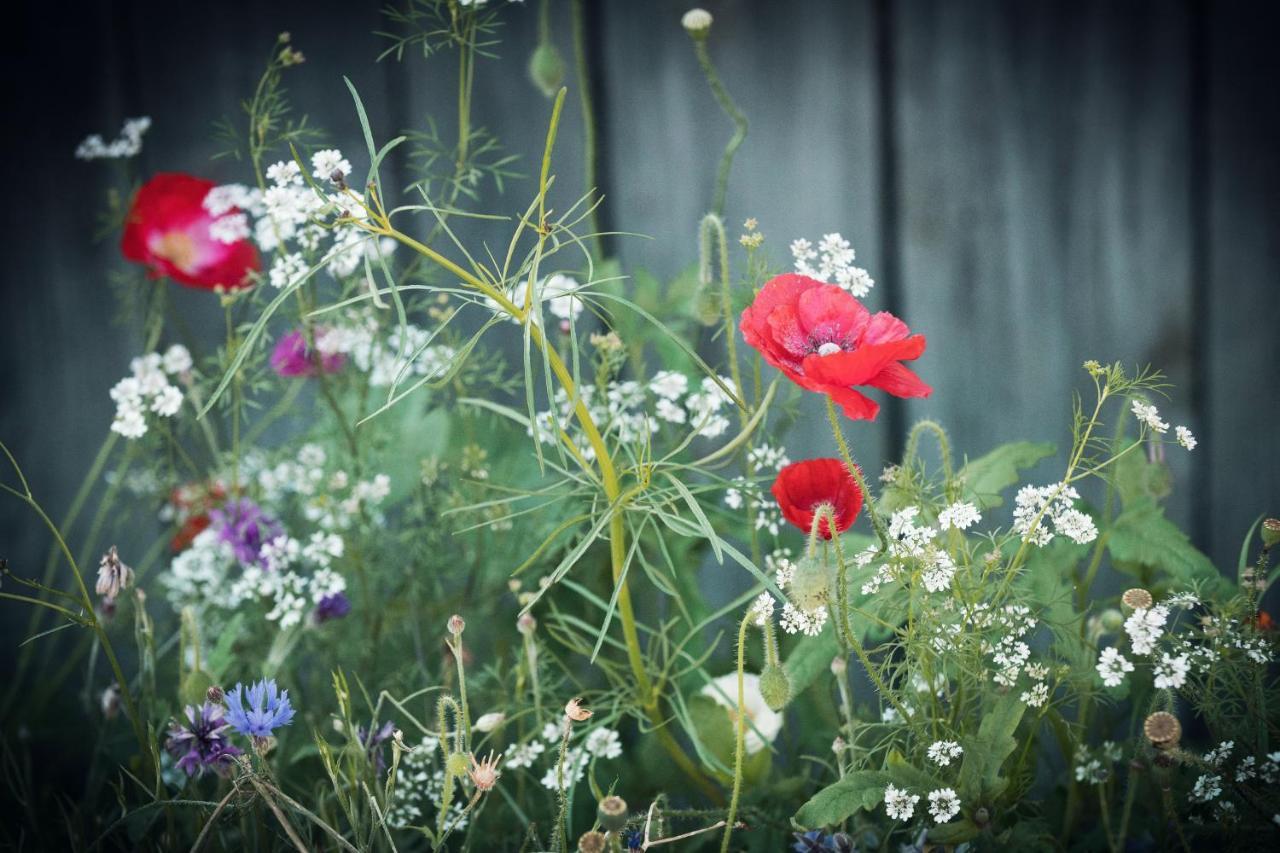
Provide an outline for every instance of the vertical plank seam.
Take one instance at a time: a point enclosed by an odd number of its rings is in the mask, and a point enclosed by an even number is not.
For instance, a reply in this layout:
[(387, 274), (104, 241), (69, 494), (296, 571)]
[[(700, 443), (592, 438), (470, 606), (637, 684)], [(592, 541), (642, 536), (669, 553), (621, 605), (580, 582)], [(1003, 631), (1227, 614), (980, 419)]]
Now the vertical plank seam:
[[(876, 154), (878, 170), (878, 190), (877, 209), (880, 221), (881, 285), (886, 310), (896, 315), (901, 315), (900, 281), (901, 261), (897, 117), (894, 32), (892, 0), (875, 0), (873, 9), (875, 38), (876, 111), (878, 120)], [(905, 400), (890, 396), (885, 405), (888, 434), (887, 451), (889, 461), (900, 459), (903, 448), (906, 411)]]
[[(1191, 286), (1190, 395), (1191, 410), (1197, 429), (1207, 430), (1211, 394), (1208, 363), (1210, 324), (1209, 280), (1212, 273), (1211, 218), (1211, 175), (1210, 52), (1209, 16), (1204, 0), (1190, 0), (1188, 46), (1190, 54), (1188, 83), (1189, 183), (1189, 233)], [(1192, 460), (1192, 532), (1196, 545), (1208, 551), (1217, 543), (1210, 542), (1213, 529), (1211, 483), (1213, 436), (1206, 434)]]
[[(611, 209), (613, 171), (611, 167), (609, 105), (606, 84), (606, 67), (601, 54), (601, 47), (604, 43), (604, 10), (608, 4), (585, 2), (582, 9), (589, 96), (593, 104), (596, 142), (595, 163), (596, 197), (606, 199), (597, 209), (597, 223), (601, 232), (600, 247), (604, 257), (613, 257), (616, 252), (616, 240), (610, 232), (614, 231)], [(592, 189), (584, 186), (584, 191)]]

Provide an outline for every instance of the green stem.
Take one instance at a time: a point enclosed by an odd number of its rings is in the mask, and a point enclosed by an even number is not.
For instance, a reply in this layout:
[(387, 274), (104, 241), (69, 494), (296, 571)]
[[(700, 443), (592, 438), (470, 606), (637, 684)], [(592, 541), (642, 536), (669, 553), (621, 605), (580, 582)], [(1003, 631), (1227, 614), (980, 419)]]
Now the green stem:
[(875, 508), (873, 497), (867, 485), (860, 469), (853, 460), (848, 446), (843, 436), (835, 406), (831, 398), (827, 396), (826, 403), (828, 419), (842, 458), (849, 472), (862, 494), (868, 516), (883, 550), (888, 550), (890, 543), (887, 529)]
[(693, 42), (695, 54), (710, 88), (721, 108), (735, 125), (735, 131), (726, 145), (718, 167), (712, 209), (715, 214), (723, 216), (729, 174), (733, 158), (737, 150), (745, 140), (748, 128), (747, 118), (740, 111), (723, 85), (707, 51), (705, 38), (694, 38)]
[[(591, 97), (590, 75), (586, 53), (586, 39), (583, 0), (573, 0), (571, 7), (571, 22), (575, 61), (575, 66), (584, 131), (584, 191), (589, 192), (596, 190), (597, 178), (597, 129), (594, 107)], [(594, 258), (598, 261), (605, 257), (598, 216), (598, 205), (592, 205), (588, 213)], [(550, 41), (549, 32), (539, 36), (544, 41)], [(549, 23), (540, 20), (540, 31), (543, 24), (549, 31)], [(544, 0), (543, 10), (550, 6), (550, 0)]]
[(922, 420), (915, 424), (909, 433), (905, 451), (902, 462), (902, 467), (907, 468), (917, 460), (920, 436), (925, 432), (930, 432), (935, 436), (939, 449), (945, 481), (949, 489), (953, 476), (953, 467), (950, 444), (944, 428), (936, 422), (931, 420)]
[(732, 834), (735, 825), (741, 790), (745, 752), (745, 742), (746, 720), (744, 676), (745, 665), (746, 633), (752, 618), (752, 614), (749, 609), (740, 624), (738, 639), (737, 664), (737, 699), (735, 735), (735, 752), (734, 773), (732, 791), (720, 853), (728, 853)]

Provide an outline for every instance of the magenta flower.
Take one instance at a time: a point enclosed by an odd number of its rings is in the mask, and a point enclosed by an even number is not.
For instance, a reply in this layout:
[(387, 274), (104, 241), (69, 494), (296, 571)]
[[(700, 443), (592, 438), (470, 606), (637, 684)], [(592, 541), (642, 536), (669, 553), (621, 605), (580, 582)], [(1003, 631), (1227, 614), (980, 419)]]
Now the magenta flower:
[(272, 369), (281, 377), (307, 377), (314, 376), (321, 372), (331, 374), (340, 371), (345, 363), (345, 356), (341, 353), (321, 354), (310, 349), (307, 345), (304, 334), (298, 329), (284, 336), (277, 342), (270, 358)]

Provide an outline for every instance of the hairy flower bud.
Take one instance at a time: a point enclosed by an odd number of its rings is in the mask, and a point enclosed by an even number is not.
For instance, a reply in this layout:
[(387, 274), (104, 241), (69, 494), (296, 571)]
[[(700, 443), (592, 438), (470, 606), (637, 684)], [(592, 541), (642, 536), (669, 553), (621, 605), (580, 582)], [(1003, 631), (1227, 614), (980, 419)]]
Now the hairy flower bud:
[(462, 752), (454, 752), (449, 755), (446, 764), (446, 772), (450, 775), (456, 777), (461, 777), (467, 774), (469, 767), (469, 756)]
[(701, 40), (706, 38), (713, 22), (713, 17), (711, 13), (701, 8), (693, 8), (686, 12), (681, 19), (682, 26), (691, 37)]
[(224, 701), (224, 691), (220, 686), (215, 684), (210, 686), (206, 692), (206, 700), (210, 703), (215, 705), (220, 704)]
[(789, 596), (793, 604), (802, 611), (809, 612), (821, 609), (826, 605), (829, 595), (829, 573), (827, 568), (820, 560), (806, 555), (797, 562), (794, 576), (790, 584)]
[(459, 637), (463, 632), (465, 628), (465, 621), (459, 614), (454, 614), (448, 619), (447, 626), (449, 633), (455, 637)]
[(1109, 633), (1113, 633), (1117, 631), (1122, 627), (1124, 620), (1121, 612), (1113, 608), (1108, 608), (1101, 613), (1099, 617), (1100, 624), (1103, 629)]
[(566, 65), (559, 51), (549, 42), (541, 42), (530, 57), (528, 72), (531, 80), (543, 95), (549, 98), (554, 97), (561, 87), (566, 76)]
[(832, 674), (838, 677), (842, 677), (846, 674), (848, 666), (846, 658), (843, 655), (832, 659), (830, 666)]
[(502, 724), (506, 718), (504, 713), (500, 712), (490, 712), (479, 717), (473, 725), (474, 729), (483, 733), (487, 733), (492, 731)]
[(602, 799), (598, 806), (598, 817), (601, 825), (607, 832), (618, 832), (626, 826), (628, 813), (627, 803), (621, 797), (614, 795)]
[(759, 684), (761, 695), (769, 708), (775, 711), (781, 711), (787, 704), (791, 697), (791, 686), (785, 671), (781, 666), (772, 663), (765, 666), (761, 674)]

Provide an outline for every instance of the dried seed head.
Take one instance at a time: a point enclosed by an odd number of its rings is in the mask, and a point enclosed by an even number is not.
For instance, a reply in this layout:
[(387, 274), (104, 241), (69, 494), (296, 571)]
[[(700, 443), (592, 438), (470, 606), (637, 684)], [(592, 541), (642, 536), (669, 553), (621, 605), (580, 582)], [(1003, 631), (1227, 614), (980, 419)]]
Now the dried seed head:
[(1149, 609), (1153, 606), (1154, 602), (1153, 598), (1150, 592), (1141, 588), (1131, 588), (1123, 593), (1121, 600), (1122, 604), (1131, 609)]
[(579, 853), (602, 853), (606, 849), (607, 837), (604, 833), (592, 830), (579, 837), (578, 846)]
[(570, 720), (576, 722), (582, 722), (588, 719), (592, 716), (593, 712), (583, 707), (581, 698), (573, 698), (565, 705), (565, 716)]
[(447, 623), (448, 632), (455, 637), (461, 636), (465, 628), (465, 621), (459, 614), (454, 614), (449, 619)]
[(1261, 527), (1263, 544), (1265, 548), (1269, 549), (1280, 543), (1280, 519), (1274, 518), (1269, 518), (1264, 520)]
[(501, 775), (498, 769), (502, 756), (495, 757), (491, 750), (489, 754), (483, 761), (477, 762), (474, 755), (470, 756), (471, 767), (467, 772), (469, 777), (476, 787), (477, 791), (484, 792), (490, 791), (496, 784)]
[(1181, 733), (1181, 725), (1175, 716), (1168, 712), (1160, 711), (1148, 716), (1144, 722), (1143, 729), (1145, 735), (1155, 748), (1164, 750), (1176, 747), (1180, 739)]
[(598, 806), (598, 817), (605, 830), (611, 832), (618, 832), (626, 826), (628, 813), (627, 803), (621, 797), (614, 795), (602, 799)]
[(119, 557), (116, 546), (112, 545), (101, 559), (99, 569), (96, 586), (96, 592), (105, 598), (113, 600), (117, 598), (122, 590), (126, 589), (133, 580), (133, 570), (122, 562)]

